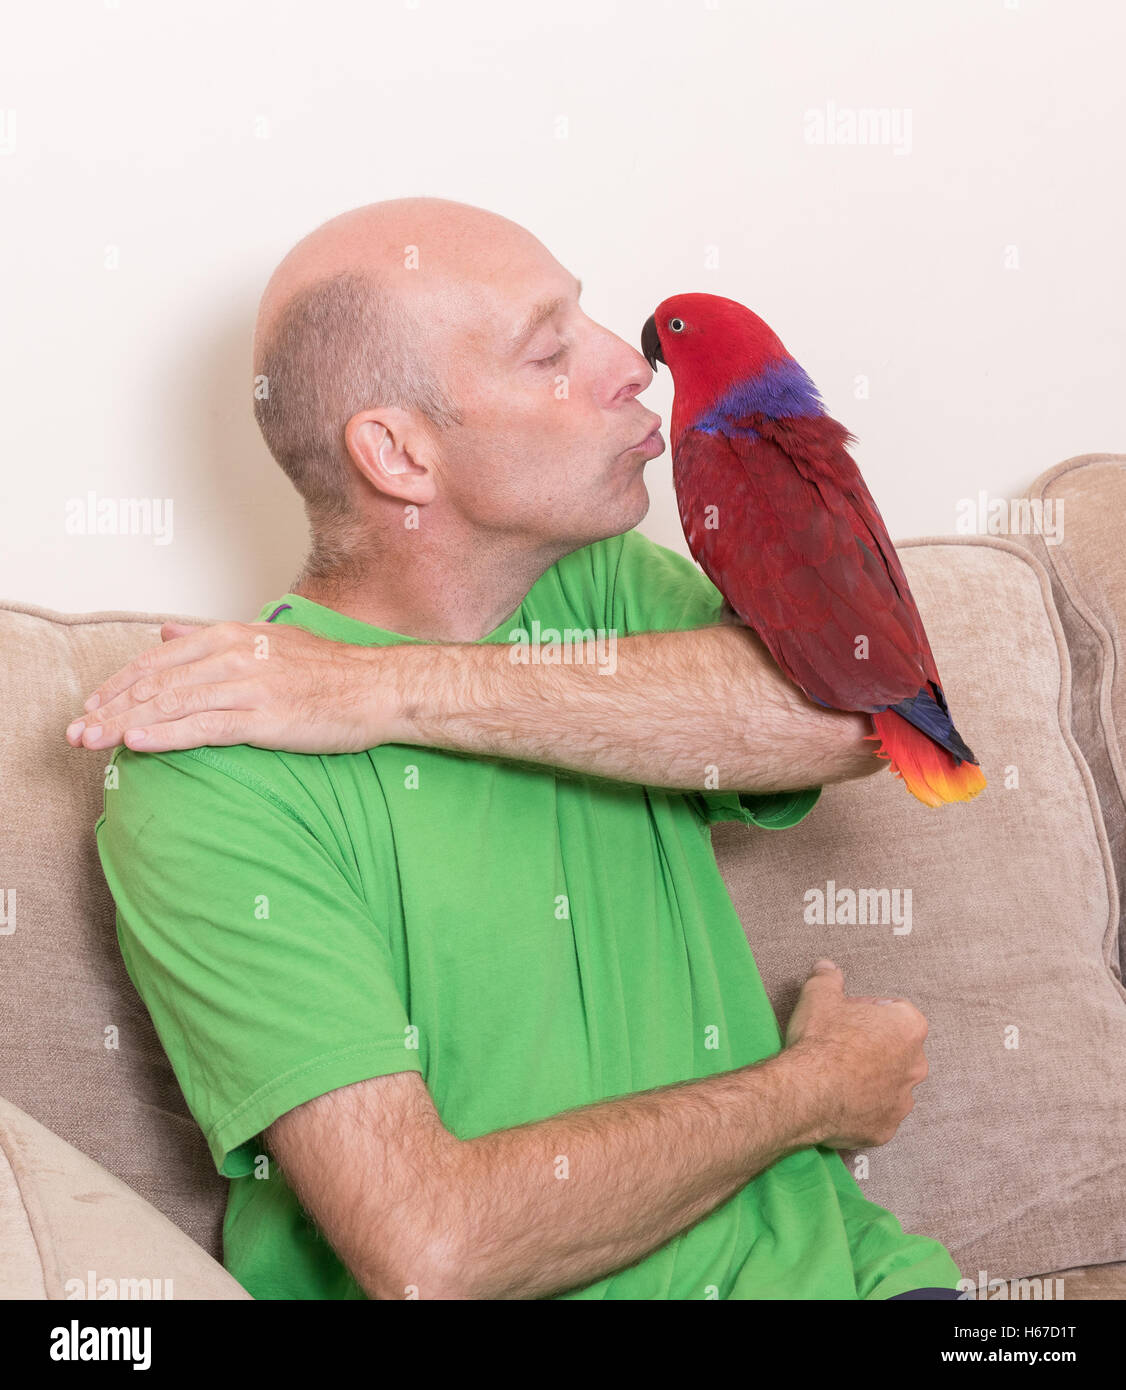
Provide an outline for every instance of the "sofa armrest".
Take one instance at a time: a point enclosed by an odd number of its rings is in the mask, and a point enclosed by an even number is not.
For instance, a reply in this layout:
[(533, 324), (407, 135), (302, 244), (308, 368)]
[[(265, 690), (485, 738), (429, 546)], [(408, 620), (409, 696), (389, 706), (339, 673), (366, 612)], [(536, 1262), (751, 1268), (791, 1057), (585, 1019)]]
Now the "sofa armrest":
[(156, 1298), (161, 1299), (251, 1299), (251, 1295), (194, 1241), (129, 1187), (11, 1103), (0, 1099), (0, 1272), (0, 1299)]

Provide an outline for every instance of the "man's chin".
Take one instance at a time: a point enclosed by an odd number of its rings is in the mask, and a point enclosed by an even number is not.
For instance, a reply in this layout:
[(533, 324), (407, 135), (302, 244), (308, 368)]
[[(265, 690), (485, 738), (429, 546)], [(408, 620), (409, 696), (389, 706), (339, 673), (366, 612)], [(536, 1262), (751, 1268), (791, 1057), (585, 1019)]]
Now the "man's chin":
[(647, 516), (651, 501), (642, 472), (640, 468), (623, 486), (620, 474), (609, 478), (601, 490), (591, 493), (597, 500), (593, 511), (584, 505), (582, 516), (573, 518), (578, 525), (557, 530), (553, 539), (572, 550), (617, 536), (634, 529)]
[(634, 529), (644, 518), (650, 509), (651, 501), (643, 476), (639, 475), (637, 489), (639, 499), (635, 518), (626, 529)]
[(636, 478), (619, 498), (607, 500), (607, 504), (597, 519), (597, 534), (591, 536), (589, 543), (625, 533), (639, 525), (650, 509), (651, 501), (643, 476), (639, 470)]

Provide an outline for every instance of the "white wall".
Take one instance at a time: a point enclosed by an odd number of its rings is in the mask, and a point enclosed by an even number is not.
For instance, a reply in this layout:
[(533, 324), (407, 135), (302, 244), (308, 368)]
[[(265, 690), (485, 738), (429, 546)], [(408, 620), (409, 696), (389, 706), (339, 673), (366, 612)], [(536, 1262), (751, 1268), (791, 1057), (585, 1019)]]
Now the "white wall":
[[(1078, 452), (1124, 449), (1124, 9), (1109, 0), (949, 0), (946, 4), (740, 0), (484, 0), (324, 0), (307, 4), (241, 0), (67, 0), (7, 9), (0, 62), (0, 232), (2, 243), (0, 596), (72, 611), (123, 608), (248, 618), (290, 583), (304, 550), (304, 517), (295, 495), (262, 446), (251, 415), (249, 353), (255, 303), (273, 266), (297, 238), (334, 213), (381, 198), (423, 193), (464, 199), (521, 221), (585, 282), (585, 310), (634, 342), (657, 301), (674, 292), (703, 289), (742, 300), (764, 316), (819, 385), (829, 410), (860, 437), (855, 454), (894, 538), (954, 532), (959, 498), (1016, 495), (1045, 467)], [(65, 504), (93, 490), (98, 497), (173, 498), (173, 539), (68, 535)], [(810, 113), (830, 105), (898, 112), (889, 144), (810, 143)], [(683, 551), (666, 456), (648, 467), (653, 506), (643, 530)], [(671, 389), (664, 370), (645, 400), (667, 418)]]

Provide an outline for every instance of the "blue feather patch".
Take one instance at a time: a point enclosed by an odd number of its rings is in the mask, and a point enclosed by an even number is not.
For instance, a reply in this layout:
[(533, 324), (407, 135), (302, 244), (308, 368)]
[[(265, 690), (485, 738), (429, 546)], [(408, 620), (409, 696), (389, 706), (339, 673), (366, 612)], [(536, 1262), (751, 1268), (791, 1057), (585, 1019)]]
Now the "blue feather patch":
[(693, 424), (693, 428), (702, 432), (757, 437), (753, 430), (733, 427), (733, 421), (753, 413), (760, 413), (772, 418), (806, 417), (824, 414), (824, 406), (814, 383), (801, 366), (790, 356), (770, 363), (757, 375), (738, 383)]
[[(890, 709), (925, 734), (954, 757), (957, 766), (966, 761), (976, 764), (976, 759), (955, 728), (949, 714), (946, 700), (940, 688), (932, 686), (920, 688), (918, 694), (891, 706), (874, 706), (861, 711), (869, 714), (880, 713)], [(814, 696), (806, 695), (815, 703), (827, 709), (839, 708), (827, 704)]]
[(924, 687), (914, 696), (890, 707), (895, 712), (950, 753), (959, 765), (962, 761), (977, 762), (973, 754), (956, 730), (949, 715), (946, 701), (940, 689), (932, 684), (930, 688)]

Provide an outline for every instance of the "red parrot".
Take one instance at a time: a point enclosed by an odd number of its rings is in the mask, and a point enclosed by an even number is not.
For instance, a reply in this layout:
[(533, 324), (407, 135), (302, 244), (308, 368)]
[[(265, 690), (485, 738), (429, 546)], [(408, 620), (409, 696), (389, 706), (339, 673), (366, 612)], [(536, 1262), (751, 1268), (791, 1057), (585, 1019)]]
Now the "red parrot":
[(856, 438), (826, 412), (814, 383), (763, 320), (737, 301), (711, 294), (689, 293), (665, 299), (642, 328), (641, 349), (652, 368), (663, 362), (672, 372), (675, 391), (670, 433), (674, 484), (684, 533), (693, 556), (741, 620), (757, 632), (784, 674), (821, 707), (871, 714), (877, 750), (916, 798), (928, 806), (970, 800), (987, 785), (976, 759), (954, 727), (922, 621), (881, 515), (846, 446)]

